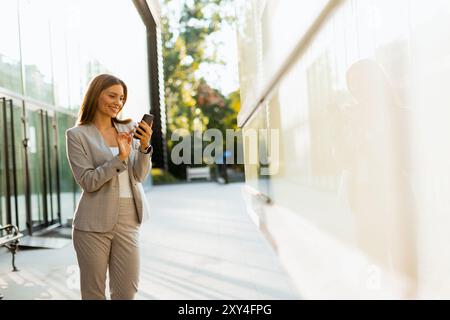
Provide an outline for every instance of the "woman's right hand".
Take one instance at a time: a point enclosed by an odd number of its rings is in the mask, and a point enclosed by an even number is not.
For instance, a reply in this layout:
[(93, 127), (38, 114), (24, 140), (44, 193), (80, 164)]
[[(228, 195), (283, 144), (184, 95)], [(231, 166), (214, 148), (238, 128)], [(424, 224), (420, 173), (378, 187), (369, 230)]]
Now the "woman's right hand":
[(130, 153), (132, 148), (131, 146), (132, 140), (132, 136), (134, 129), (129, 132), (121, 132), (117, 134), (116, 139), (119, 149), (119, 157), (121, 161), (125, 161), (128, 157)]

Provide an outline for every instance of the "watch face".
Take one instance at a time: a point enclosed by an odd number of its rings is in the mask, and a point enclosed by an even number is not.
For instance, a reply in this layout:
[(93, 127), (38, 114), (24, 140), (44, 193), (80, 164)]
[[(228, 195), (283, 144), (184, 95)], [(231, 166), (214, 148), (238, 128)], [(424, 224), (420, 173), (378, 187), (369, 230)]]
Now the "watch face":
[(146, 150), (146, 154), (150, 153), (152, 149), (152, 147), (153, 146), (149, 145)]

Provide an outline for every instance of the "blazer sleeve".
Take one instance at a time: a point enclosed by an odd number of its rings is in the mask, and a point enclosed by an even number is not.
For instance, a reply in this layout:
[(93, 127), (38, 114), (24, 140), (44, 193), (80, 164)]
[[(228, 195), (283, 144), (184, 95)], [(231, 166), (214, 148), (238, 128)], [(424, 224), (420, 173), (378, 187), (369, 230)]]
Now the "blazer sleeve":
[(140, 182), (144, 182), (151, 168), (151, 157), (153, 153), (153, 147), (149, 146), (147, 153), (140, 151), (140, 143), (136, 141), (133, 141), (135, 151), (135, 155), (134, 160), (132, 166), (133, 170), (133, 174), (136, 181)]
[(95, 168), (91, 161), (90, 161), (86, 152), (80, 140), (72, 131), (68, 130), (66, 133), (66, 139), (67, 155), (73, 175), (76, 181), (85, 192), (96, 192), (107, 182), (120, 173), (127, 170), (127, 163), (121, 161), (118, 155), (106, 162), (102, 165)]

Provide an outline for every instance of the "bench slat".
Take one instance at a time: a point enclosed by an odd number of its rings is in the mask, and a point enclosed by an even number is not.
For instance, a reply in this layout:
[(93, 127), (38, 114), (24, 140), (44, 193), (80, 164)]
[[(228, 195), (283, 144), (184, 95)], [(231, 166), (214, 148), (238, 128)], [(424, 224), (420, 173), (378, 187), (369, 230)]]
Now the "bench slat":
[(0, 246), (2, 246), (8, 243), (19, 239), (23, 237), (23, 234), (17, 234), (19, 235), (12, 236), (8, 236), (0, 238)]

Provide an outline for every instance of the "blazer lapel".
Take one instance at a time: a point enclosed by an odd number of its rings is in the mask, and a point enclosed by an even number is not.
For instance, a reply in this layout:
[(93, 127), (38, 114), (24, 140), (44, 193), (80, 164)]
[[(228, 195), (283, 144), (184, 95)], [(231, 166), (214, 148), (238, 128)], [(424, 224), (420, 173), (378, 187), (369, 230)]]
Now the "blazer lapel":
[[(132, 149), (129, 158), (127, 162), (129, 171), (129, 173), (132, 173), (133, 171), (132, 163), (133, 161), (134, 156), (133, 151), (133, 147)], [(125, 125), (114, 122), (113, 123), (118, 133), (119, 132), (123, 132), (127, 130), (128, 129)], [(134, 181), (134, 176), (133, 178), (130, 174), (130, 179), (133, 181)], [(132, 141), (132, 147), (134, 142), (135, 141)]]
[(109, 160), (114, 156), (109, 148), (105, 143), (103, 138), (100, 132), (95, 126), (92, 122), (89, 124), (91, 131), (91, 137), (95, 139), (100, 149), (101, 150), (105, 160)]
[(117, 131), (117, 132), (121, 132), (120, 124), (117, 123), (113, 121), (113, 123)]

